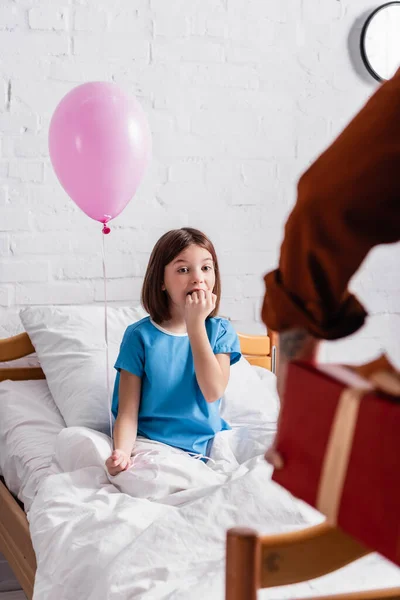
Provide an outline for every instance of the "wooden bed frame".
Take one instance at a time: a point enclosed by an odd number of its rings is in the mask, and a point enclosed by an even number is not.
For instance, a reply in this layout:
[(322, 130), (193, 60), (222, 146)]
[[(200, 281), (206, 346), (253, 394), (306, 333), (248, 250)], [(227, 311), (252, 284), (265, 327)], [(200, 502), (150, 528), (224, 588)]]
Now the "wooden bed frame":
[[(29, 525), (23, 507), (7, 488), (3, 479), (0, 477), (0, 550), (8, 561), (28, 599), (32, 599), (36, 564), (36, 559), (29, 532)], [(243, 335), (239, 333), (242, 353), (251, 363), (275, 371), (277, 351), (277, 338), (272, 336)], [(13, 337), (0, 340), (0, 362), (11, 361), (31, 355), (35, 350), (27, 333), (23, 333)], [(16, 380), (29, 380), (44, 379), (45, 375), (40, 367), (9, 367), (0, 369), (0, 382), (7, 379)]]
[[(333, 571), (369, 553), (367, 549), (339, 530), (324, 524), (287, 534), (263, 536), (250, 529), (235, 528), (227, 531), (226, 590), (226, 600), (256, 600), (258, 589), (289, 584), (314, 578)], [(0, 478), (0, 550), (8, 561), (29, 600), (32, 598), (36, 565), (36, 560), (29, 532), (29, 526), (23, 507), (8, 490), (4, 482)], [(253, 364), (275, 371), (277, 364), (277, 335), (261, 336), (239, 334), (242, 354)], [(27, 334), (23, 333), (12, 338), (0, 340), (0, 363), (24, 357), (34, 352), (34, 348)], [(0, 368), (0, 380), (29, 380), (46, 378), (40, 367)], [(325, 597), (339, 600), (376, 600), (391, 598), (400, 599), (400, 588), (388, 590), (381, 590)]]

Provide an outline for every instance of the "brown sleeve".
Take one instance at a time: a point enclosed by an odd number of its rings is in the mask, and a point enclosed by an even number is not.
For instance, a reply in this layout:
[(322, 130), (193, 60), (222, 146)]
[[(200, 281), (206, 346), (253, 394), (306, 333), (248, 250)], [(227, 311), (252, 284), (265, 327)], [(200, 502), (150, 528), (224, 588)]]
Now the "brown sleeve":
[(364, 321), (366, 312), (356, 298), (347, 291), (348, 282), (372, 247), (378, 244), (397, 242), (400, 238), (400, 69), (391, 80), (383, 84), (330, 147), (321, 155), (299, 181), (297, 203), (286, 224), (278, 269), (265, 276), (266, 290), (262, 312), (263, 321), (272, 331), (281, 331), (295, 327), (304, 328), (317, 338), (336, 339), (349, 335), (360, 328)]

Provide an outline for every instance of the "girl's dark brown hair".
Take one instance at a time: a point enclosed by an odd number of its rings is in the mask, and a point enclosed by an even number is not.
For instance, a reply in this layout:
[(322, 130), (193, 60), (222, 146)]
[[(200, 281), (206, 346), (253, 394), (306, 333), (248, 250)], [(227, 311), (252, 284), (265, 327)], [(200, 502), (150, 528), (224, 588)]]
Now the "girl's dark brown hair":
[(199, 230), (187, 227), (169, 231), (162, 236), (158, 241), (152, 251), (147, 268), (142, 289), (141, 300), (143, 306), (153, 320), (158, 324), (170, 320), (171, 316), (168, 304), (168, 293), (162, 290), (162, 286), (164, 281), (164, 271), (166, 266), (178, 255), (189, 246), (194, 244), (203, 248), (210, 252), (214, 264), (215, 278), (215, 283), (213, 292), (217, 297), (215, 309), (210, 313), (209, 317), (213, 317), (218, 313), (221, 291), (221, 285), (218, 261), (214, 247), (211, 241)]

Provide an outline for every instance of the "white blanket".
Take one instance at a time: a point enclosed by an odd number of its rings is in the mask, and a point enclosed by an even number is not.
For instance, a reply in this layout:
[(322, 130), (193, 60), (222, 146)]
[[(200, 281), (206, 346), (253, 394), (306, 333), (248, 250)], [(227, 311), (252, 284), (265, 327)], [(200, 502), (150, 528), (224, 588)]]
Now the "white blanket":
[[(211, 453), (213, 460), (208, 468), (203, 462), (200, 470), (209, 468), (210, 478), (199, 486), (196, 472), (200, 463), (195, 459), (178, 468), (188, 473), (189, 489), (185, 492), (163, 493), (157, 501), (134, 497), (117, 489), (105, 472), (104, 462), (110, 452), (110, 442), (107, 437), (84, 428), (71, 428), (63, 430), (58, 437), (52, 473), (42, 484), (28, 515), (38, 566), (33, 600), (135, 600), (224, 600), (224, 570), (226, 529), (237, 525), (253, 527), (263, 533), (287, 531), (319, 522), (321, 516), (293, 498), (270, 480), (271, 471), (262, 456), (266, 445), (264, 429), (242, 428), (220, 434)], [(399, 570), (374, 554), (339, 572), (312, 582), (261, 591), (260, 598), (291, 598), (343, 591), (400, 585)], [(113, 481), (126, 492), (133, 491), (128, 477), (134, 477), (134, 468), (122, 482)], [(145, 481), (154, 481), (154, 452)]]

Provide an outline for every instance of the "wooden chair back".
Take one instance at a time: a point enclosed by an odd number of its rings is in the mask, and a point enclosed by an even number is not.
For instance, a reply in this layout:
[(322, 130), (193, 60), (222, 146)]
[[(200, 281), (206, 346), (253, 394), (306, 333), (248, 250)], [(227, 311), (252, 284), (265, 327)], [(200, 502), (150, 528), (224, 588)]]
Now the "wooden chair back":
[[(296, 532), (266, 536), (261, 536), (253, 529), (237, 528), (230, 529), (227, 534), (226, 559), (226, 600), (256, 600), (259, 589), (292, 584), (310, 580), (332, 572), (370, 553), (368, 549), (337, 528), (322, 523)], [(390, 598), (400, 600), (400, 587), (346, 594), (323, 596), (324, 600), (381, 600)]]

